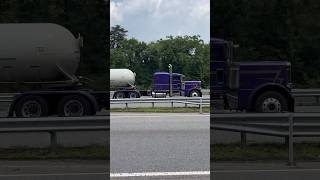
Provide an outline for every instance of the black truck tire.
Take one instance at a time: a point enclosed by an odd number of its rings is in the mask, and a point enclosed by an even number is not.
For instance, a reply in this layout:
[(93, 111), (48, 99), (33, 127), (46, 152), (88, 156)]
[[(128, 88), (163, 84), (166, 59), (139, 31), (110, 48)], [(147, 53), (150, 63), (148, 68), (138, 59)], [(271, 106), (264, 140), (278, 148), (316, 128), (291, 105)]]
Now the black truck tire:
[(15, 110), (14, 110), (17, 117), (38, 117), (47, 116), (48, 114), (48, 105), (46, 101), (42, 97), (34, 95), (30, 95), (23, 97), (19, 100), (15, 106)]
[(283, 112), (288, 111), (288, 102), (284, 96), (281, 93), (273, 91), (268, 91), (263, 93), (256, 99), (254, 109), (257, 112), (274, 112), (272, 113), (279, 112)]
[(199, 90), (193, 89), (195, 90), (191, 90), (189, 94), (189, 97), (201, 97), (201, 94)]
[(58, 110), (58, 115), (62, 117), (76, 117), (83, 116), (94, 115), (93, 109), (90, 104), (88, 100), (84, 97), (79, 95), (68, 95), (60, 100), (60, 101), (57, 108)]
[(136, 91), (133, 91), (128, 93), (128, 98), (140, 98), (140, 94)]
[(121, 91), (117, 91), (119, 92), (115, 92), (113, 96), (113, 99), (122, 99), (126, 98), (126, 96), (125, 92)]

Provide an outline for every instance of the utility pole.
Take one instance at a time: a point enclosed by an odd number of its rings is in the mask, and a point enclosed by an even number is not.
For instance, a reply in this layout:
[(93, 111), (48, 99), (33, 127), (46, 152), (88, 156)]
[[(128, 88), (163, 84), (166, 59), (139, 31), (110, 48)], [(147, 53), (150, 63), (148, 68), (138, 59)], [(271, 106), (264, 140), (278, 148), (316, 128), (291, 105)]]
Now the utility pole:
[(172, 74), (172, 65), (170, 64), (168, 65), (169, 71), (169, 78), (170, 76), (169, 83), (169, 96), (172, 97), (173, 96), (173, 92), (172, 81), (173, 81)]

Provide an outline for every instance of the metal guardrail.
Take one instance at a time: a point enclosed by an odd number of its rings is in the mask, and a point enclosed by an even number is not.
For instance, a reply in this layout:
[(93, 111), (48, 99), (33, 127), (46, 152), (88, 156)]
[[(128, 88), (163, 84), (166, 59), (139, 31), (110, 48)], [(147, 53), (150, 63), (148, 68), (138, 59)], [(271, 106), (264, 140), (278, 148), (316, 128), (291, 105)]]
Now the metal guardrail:
[(8, 133), (31, 132), (48, 132), (50, 135), (50, 146), (53, 151), (57, 148), (57, 139), (56, 132), (75, 131), (105, 131), (107, 132), (110, 128), (109, 121), (109, 117), (105, 116), (88, 116), (86, 117), (58, 117), (24, 118), (0, 118), (0, 133)]
[(10, 103), (13, 99), (15, 95), (18, 95), (15, 93), (10, 93), (6, 94), (0, 93), (0, 104), (1, 102), (4, 103)]
[(208, 96), (207, 98), (201, 97), (173, 97), (171, 98), (143, 98), (127, 99), (129, 98), (123, 99), (110, 99), (110, 104), (125, 104), (125, 106), (126, 110), (129, 106), (129, 104), (142, 103), (150, 103), (152, 104), (152, 108), (154, 108), (156, 103), (169, 103), (171, 104), (171, 108), (174, 109), (174, 104), (185, 104), (186, 107), (189, 104), (194, 105), (198, 105), (199, 107), (199, 113), (203, 113), (203, 107), (206, 106), (210, 106), (210, 99)]
[[(292, 89), (292, 95), (294, 96), (295, 100), (295, 105), (298, 106), (316, 106), (320, 105), (320, 89)], [(314, 98), (314, 102), (306, 101), (308, 100), (304, 98), (308, 98), (312, 97)]]
[(231, 114), (211, 114), (211, 120), (210, 127), (211, 129), (229, 131), (237, 132), (241, 132), (241, 143), (243, 144), (245, 141), (245, 133), (259, 134), (271, 136), (285, 137), (287, 142), (288, 142), (289, 150), (288, 154), (289, 158), (289, 165), (295, 165), (293, 154), (293, 137), (315, 137), (320, 136), (320, 113), (233, 113)]

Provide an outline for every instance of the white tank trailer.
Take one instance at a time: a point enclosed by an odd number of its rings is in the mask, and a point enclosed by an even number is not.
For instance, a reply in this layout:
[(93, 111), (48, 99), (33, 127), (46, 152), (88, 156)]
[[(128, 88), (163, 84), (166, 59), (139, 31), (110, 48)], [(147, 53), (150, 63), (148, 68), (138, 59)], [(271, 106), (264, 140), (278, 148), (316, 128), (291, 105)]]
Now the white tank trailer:
[(123, 87), (134, 87), (135, 81), (135, 77), (136, 75), (131, 70), (127, 69), (110, 69), (110, 86), (111, 90), (114, 90)]
[(140, 98), (141, 96), (141, 92), (145, 94), (146, 94), (147, 91), (140, 91), (136, 90), (135, 83), (135, 78), (136, 74), (130, 70), (128, 69), (110, 69), (110, 89), (115, 91), (113, 98), (121, 99), (124, 98)]
[(66, 116), (79, 116), (94, 115), (98, 111), (107, 106), (107, 102), (109, 98), (109, 93), (105, 92), (97, 92), (90, 89), (83, 90), (79, 85), (79, 79), (75, 76), (80, 60), (80, 49), (82, 45), (82, 37), (77, 38), (68, 30), (60, 25), (48, 23), (31, 23), (29, 24), (0, 24), (0, 81), (2, 88), (10, 84), (32, 84), (34, 88), (31, 91), (23, 92), (16, 96), (10, 107), (8, 116), (27, 117), (36, 117), (53, 115)]
[(75, 81), (78, 79), (74, 75), (78, 67), (80, 60), (80, 54), (81, 38), (76, 39), (72, 33), (63, 27), (55, 24), (0, 24), (0, 82), (7, 82), (38, 83), (51, 83), (70, 80)]

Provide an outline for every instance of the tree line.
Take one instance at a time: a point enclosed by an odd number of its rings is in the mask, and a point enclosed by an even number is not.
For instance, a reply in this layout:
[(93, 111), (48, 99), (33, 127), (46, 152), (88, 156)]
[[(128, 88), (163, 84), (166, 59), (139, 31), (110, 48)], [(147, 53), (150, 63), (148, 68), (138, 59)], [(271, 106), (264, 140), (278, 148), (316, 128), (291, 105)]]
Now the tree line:
[(291, 62), (292, 68), (293, 81), (296, 87), (320, 87), (320, 73), (319, 69), (320, 65), (320, 1), (310, 0), (293, 0), (291, 1), (283, 0), (216, 0), (211, 5), (211, 17), (212, 21), (211, 28), (211, 32), (212, 36), (229, 40), (234, 42), (240, 46), (236, 51), (237, 60), (241, 61), (254, 60), (286, 60)]
[(164, 39), (160, 39), (156, 41), (147, 43), (133, 38), (128, 38), (127, 35), (128, 31), (119, 25), (116, 25), (110, 28), (110, 64), (111, 68), (128, 68), (136, 73), (136, 83), (139, 88), (149, 88), (152, 82), (152, 77), (153, 73), (160, 71), (168, 72), (168, 65), (172, 64), (173, 68), (173, 72), (184, 74), (186, 80), (202, 80), (202, 87), (209, 87), (209, 76), (210, 51), (209, 44), (204, 42), (199, 35), (189, 36), (168, 36)]

